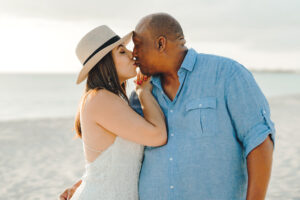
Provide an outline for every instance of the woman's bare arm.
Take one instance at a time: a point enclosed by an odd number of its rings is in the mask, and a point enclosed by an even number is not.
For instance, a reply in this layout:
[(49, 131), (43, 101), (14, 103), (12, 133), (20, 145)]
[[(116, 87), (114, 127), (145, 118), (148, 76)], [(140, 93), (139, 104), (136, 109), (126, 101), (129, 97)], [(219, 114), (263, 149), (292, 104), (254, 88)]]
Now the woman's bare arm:
[(88, 105), (85, 109), (95, 121), (97, 123), (106, 129), (119, 136), (123, 138), (143, 145), (152, 146), (160, 146), (165, 144), (167, 140), (167, 135), (165, 121), (163, 113), (151, 92), (147, 90), (143, 90), (138, 93), (141, 103), (144, 114), (145, 119), (139, 115), (123, 100), (118, 96), (111, 92), (107, 90), (100, 90), (89, 100)]

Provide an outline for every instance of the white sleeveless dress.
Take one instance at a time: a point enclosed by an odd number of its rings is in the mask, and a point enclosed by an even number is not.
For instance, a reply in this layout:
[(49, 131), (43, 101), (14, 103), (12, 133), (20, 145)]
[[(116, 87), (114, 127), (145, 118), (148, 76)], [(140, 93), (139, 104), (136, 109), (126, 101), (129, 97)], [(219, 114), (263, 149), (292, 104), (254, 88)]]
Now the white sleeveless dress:
[(86, 163), (86, 170), (83, 176), (81, 185), (78, 187), (71, 200), (138, 200), (138, 183), (140, 170), (143, 156), (144, 146), (121, 138), (117, 136), (115, 139), (114, 143), (105, 150), (91, 163)]

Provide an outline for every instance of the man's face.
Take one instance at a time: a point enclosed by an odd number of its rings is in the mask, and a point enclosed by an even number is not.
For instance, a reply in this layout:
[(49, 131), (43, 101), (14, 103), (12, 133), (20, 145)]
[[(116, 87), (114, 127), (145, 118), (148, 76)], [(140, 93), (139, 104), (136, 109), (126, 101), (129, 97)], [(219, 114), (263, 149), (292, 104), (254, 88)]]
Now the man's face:
[(157, 62), (157, 52), (155, 49), (155, 41), (154, 41), (150, 32), (144, 28), (136, 28), (133, 35), (133, 41), (134, 45), (133, 54), (136, 60), (135, 61), (136, 65), (138, 65), (142, 73), (149, 76), (156, 74), (158, 65)]

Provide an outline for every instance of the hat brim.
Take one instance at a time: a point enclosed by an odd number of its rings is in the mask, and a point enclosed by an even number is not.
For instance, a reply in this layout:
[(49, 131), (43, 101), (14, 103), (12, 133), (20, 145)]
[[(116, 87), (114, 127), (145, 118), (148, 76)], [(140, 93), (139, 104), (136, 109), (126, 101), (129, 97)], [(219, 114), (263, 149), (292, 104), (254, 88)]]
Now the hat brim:
[(121, 44), (123, 44), (127, 45), (132, 37), (133, 31), (131, 31), (131, 32), (127, 34), (119, 40), (103, 49), (93, 56), (83, 67), (79, 73), (78, 77), (77, 78), (76, 84), (79, 84), (86, 79), (89, 72), (99, 61), (113, 49)]

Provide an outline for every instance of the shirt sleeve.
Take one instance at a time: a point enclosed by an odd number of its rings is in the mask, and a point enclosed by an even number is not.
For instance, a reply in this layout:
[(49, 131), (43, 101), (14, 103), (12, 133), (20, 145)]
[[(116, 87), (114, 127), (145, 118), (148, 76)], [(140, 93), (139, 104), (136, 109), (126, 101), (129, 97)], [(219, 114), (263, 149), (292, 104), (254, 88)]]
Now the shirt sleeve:
[(275, 137), (275, 131), (274, 124), (270, 118), (270, 110), (269, 105), (264, 95), (259, 87), (256, 82), (252, 74), (246, 68), (239, 64), (235, 62), (236, 70), (227, 82), (226, 87), (225, 94), (227, 106), (233, 124), (235, 128), (238, 139), (243, 144), (245, 151), (246, 158), (252, 150), (259, 145), (270, 135), (274, 145)]
[(133, 91), (130, 96), (129, 101), (129, 103), (132, 109), (137, 113), (143, 117), (144, 117), (140, 102), (137, 95), (135, 91)]

